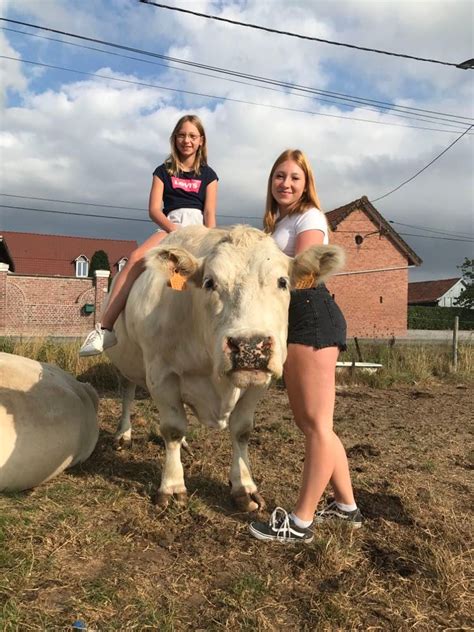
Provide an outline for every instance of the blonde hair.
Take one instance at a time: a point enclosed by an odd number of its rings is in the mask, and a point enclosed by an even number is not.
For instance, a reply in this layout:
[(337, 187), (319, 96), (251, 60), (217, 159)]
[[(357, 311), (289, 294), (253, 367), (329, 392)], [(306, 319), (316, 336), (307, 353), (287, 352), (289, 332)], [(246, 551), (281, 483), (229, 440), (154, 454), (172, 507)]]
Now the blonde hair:
[(170, 136), (170, 143), (171, 149), (170, 154), (165, 161), (167, 172), (171, 175), (177, 176), (184, 168), (180, 160), (178, 150), (176, 144), (176, 139), (180, 129), (184, 123), (189, 122), (195, 126), (203, 140), (197, 151), (192, 170), (199, 174), (202, 165), (207, 164), (207, 141), (205, 131), (202, 123), (198, 116), (193, 114), (189, 114), (181, 117), (176, 124)]
[(301, 150), (295, 149), (287, 149), (276, 160), (272, 168), (268, 179), (266, 203), (263, 221), (264, 231), (270, 234), (274, 232), (276, 223), (278, 216), (278, 205), (272, 194), (272, 183), (275, 171), (280, 164), (289, 160), (293, 161), (303, 170), (305, 177), (305, 187), (301, 197), (289, 214), (300, 214), (314, 207), (321, 211), (321, 207), (316, 188), (314, 176), (308, 160), (306, 156)]

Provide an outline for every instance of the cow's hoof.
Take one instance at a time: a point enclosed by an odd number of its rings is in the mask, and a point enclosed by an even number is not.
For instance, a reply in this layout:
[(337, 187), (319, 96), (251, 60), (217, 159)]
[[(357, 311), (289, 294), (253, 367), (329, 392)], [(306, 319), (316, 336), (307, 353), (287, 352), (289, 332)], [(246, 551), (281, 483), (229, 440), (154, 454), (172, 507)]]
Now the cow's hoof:
[(172, 497), (172, 495), (158, 490), (152, 498), (152, 501), (154, 505), (159, 507), (163, 509), (167, 507)]
[(122, 436), (123, 437), (114, 438), (113, 445), (113, 446), (116, 451), (120, 451), (130, 449), (132, 446), (132, 440), (126, 438)]
[(175, 493), (174, 496), (175, 502), (179, 505), (186, 505), (188, 501), (188, 497), (187, 492), (181, 492), (179, 493)]
[(246, 512), (252, 512), (257, 511), (265, 507), (265, 502), (262, 496), (258, 492), (248, 493), (244, 491), (239, 493), (232, 496), (233, 501), (236, 507), (239, 511)]
[(257, 491), (254, 492), (250, 494), (250, 496), (257, 504), (258, 506), (258, 510), (261, 511), (265, 509), (266, 507), (266, 503), (262, 495)]

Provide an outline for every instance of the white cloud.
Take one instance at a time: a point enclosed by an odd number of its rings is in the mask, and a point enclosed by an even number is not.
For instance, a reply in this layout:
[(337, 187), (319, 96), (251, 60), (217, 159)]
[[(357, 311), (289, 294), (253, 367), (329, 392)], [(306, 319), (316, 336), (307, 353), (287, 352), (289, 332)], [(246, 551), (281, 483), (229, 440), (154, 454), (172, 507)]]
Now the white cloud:
[[(0, 59), (0, 84), (3, 88), (0, 98), (0, 109), (5, 108), (6, 90), (13, 90), (17, 92), (25, 90), (27, 83), (27, 79), (24, 74), (22, 69), (22, 65), (20, 61), (13, 61), (5, 59)], [(19, 55), (9, 43), (7, 39), (1, 31), (0, 34), (0, 47), (1, 55), (19, 60)]]
[[(216, 100), (112, 81), (117, 78), (278, 106), (408, 125), (435, 127), (436, 121), (418, 123), (359, 108), (352, 111), (299, 97), (97, 54), (87, 61), (89, 71), (112, 77), (107, 80), (46, 72), (35, 78), (20, 65), (5, 61), (7, 87), (15, 92), (15, 100), (3, 112), (1, 192), (146, 208), (152, 170), (169, 153), (168, 136), (178, 117), (189, 109), (201, 115), (208, 135), (210, 164), (219, 172), (219, 211), (231, 219), (262, 216), (268, 171), (276, 156), (286, 147), (304, 148), (313, 163), (322, 202), (327, 210), (366, 194), (372, 199), (389, 191), (425, 165), (457, 136), (394, 126), (379, 125)], [(363, 53), (227, 25), (118, 0), (110, 0), (85, 11), (83, 2), (44, 0), (41, 12), (36, 1), (6, 2), (7, 14), (47, 25), (195, 61), (295, 83), (471, 116), (472, 82), (470, 72)], [(470, 3), (452, 1), (415, 3), (385, 2), (259, 2), (244, 3), (195, 2), (193, 9), (286, 30), (374, 47), (458, 61), (469, 56), (465, 45), (471, 36)], [(472, 170), (472, 137), (465, 138), (416, 180), (376, 205), (386, 218), (409, 224), (472, 233), (473, 193), (469, 178)], [(146, 238), (152, 225), (1, 209), (3, 228), (124, 237)], [(426, 263), (419, 274), (423, 277), (456, 275), (455, 265), (469, 254), (469, 243), (406, 238)], [(86, 54), (79, 50), (41, 42), (41, 58), (53, 63), (60, 50), (62, 66), (78, 67)], [(30, 202), (30, 206), (99, 213), (100, 209)], [(103, 210), (111, 214), (146, 218), (146, 213)], [(15, 58), (20, 54), (11, 42), (21, 41), (7, 36), (6, 44)], [(26, 206), (12, 198), (0, 198), (7, 204)], [(39, 44), (30, 41), (32, 60)]]

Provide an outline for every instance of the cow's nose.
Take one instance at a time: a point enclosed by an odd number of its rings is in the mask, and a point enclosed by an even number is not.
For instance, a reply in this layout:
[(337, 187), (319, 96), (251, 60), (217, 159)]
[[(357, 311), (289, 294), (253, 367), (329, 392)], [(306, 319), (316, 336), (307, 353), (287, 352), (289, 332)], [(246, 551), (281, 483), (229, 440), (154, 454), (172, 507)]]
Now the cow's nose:
[(234, 370), (242, 370), (246, 369), (257, 370), (265, 370), (271, 357), (274, 341), (271, 336), (253, 336), (251, 337), (228, 337), (226, 343), (228, 353), (230, 353), (232, 360), (232, 365)]

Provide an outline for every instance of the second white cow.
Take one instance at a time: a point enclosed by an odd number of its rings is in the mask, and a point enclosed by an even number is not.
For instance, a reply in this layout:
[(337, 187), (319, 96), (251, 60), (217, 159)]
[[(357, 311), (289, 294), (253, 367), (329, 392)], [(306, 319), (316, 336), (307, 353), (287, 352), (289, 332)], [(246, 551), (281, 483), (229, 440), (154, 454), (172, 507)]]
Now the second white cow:
[[(158, 504), (166, 505), (172, 495), (184, 500), (186, 491), (180, 453), (188, 422), (184, 405), (189, 406), (201, 423), (222, 429), (229, 425), (233, 451), (230, 473), (231, 494), (239, 509), (251, 511), (264, 504), (251, 475), (248, 456), (248, 438), (253, 427), (256, 404), (272, 377), (280, 377), (286, 356), (287, 325), (290, 290), (303, 277), (315, 275), (320, 281), (343, 265), (343, 252), (336, 246), (313, 247), (292, 260), (280, 251), (271, 237), (256, 229), (246, 226), (210, 230), (193, 226), (174, 231), (160, 246), (149, 253), (146, 270), (133, 286), (124, 312), (116, 323), (116, 331), (119, 343), (106, 352), (126, 379), (122, 418), (115, 438), (124, 442), (131, 441), (130, 408), (137, 384), (147, 387), (159, 410), (160, 430), (166, 444), (166, 454), (159, 490), (155, 499)], [(169, 287), (170, 275), (176, 270), (187, 278), (187, 289), (178, 292)]]
[(86, 460), (94, 450), (99, 432), (97, 419), (98, 397), (92, 386), (80, 382), (57, 366), (39, 362), (13, 354), (0, 353), (0, 491), (19, 491), (35, 487), (49, 480), (67, 468)]

